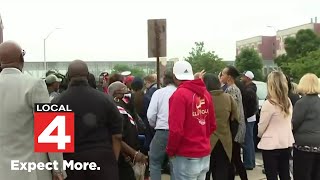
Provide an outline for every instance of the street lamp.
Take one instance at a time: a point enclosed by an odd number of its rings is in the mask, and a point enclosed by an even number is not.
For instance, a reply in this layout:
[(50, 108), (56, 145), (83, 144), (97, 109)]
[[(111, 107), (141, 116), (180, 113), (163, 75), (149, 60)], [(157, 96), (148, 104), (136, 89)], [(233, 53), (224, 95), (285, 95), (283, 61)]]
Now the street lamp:
[(272, 28), (273, 29), (276, 34), (278, 30), (275, 26), (272, 26), (268, 25), (267, 28)]
[(45, 74), (47, 72), (47, 68), (46, 57), (46, 41), (50, 36), (52, 34), (57, 30), (62, 28), (58, 28), (58, 27), (54, 29), (49, 33), (47, 35), (43, 40), (44, 45), (43, 43), (44, 49), (44, 68)]

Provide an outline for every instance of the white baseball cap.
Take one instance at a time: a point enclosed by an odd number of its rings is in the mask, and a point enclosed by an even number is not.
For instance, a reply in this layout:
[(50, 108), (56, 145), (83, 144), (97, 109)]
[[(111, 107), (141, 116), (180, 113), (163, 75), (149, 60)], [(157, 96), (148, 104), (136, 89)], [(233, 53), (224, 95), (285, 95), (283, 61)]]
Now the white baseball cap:
[(186, 61), (182, 60), (183, 61), (179, 61), (174, 64), (173, 69), (173, 73), (178, 80), (194, 80), (194, 77), (192, 67), (190, 63)]
[(245, 76), (252, 80), (253, 78), (254, 80), (254, 76), (253, 72), (249, 71), (247, 71), (244, 73), (244, 77)]
[(55, 75), (53, 74), (51, 74), (49, 75), (45, 78), (45, 82), (48, 84), (51, 84), (56, 82), (60, 82), (63, 80), (59, 78)]

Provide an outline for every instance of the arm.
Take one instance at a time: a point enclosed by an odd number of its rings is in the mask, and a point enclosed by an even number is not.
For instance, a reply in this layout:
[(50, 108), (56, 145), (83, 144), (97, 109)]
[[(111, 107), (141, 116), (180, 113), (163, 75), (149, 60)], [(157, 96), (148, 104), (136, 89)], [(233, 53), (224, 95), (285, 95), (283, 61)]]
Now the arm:
[(118, 161), (119, 153), (120, 155), (122, 136), (122, 116), (119, 111), (115, 104), (113, 103), (111, 99), (108, 99), (109, 103), (106, 108), (108, 108), (109, 112), (107, 113), (109, 122), (107, 122), (107, 126), (109, 131), (112, 135), (112, 140), (113, 150), (116, 158)]
[(133, 160), (137, 162), (146, 163), (147, 163), (147, 156), (146, 156), (132, 148), (127, 144), (123, 141), (121, 143), (122, 148), (121, 149), (124, 154), (129, 155), (132, 159)]
[[(43, 80), (38, 80), (40, 81), (37, 81), (32, 89), (30, 99), (31, 106), (34, 110), (35, 104), (36, 103), (50, 103), (49, 96), (46, 85), (45, 84)], [(59, 170), (54, 170), (53, 173), (54, 178), (59, 179), (66, 178), (67, 176), (65, 171), (63, 171), (63, 157), (62, 153), (48, 153), (48, 157), (51, 163), (52, 162), (58, 162), (58, 166)]]
[(230, 97), (231, 105), (231, 121), (235, 120), (238, 121), (239, 121), (240, 117), (240, 113), (236, 103), (234, 99), (230, 96), (228, 97)]
[(158, 108), (159, 91), (156, 91), (153, 95), (152, 97), (148, 108), (147, 115), (148, 120), (151, 127), (155, 127), (156, 125), (157, 116)]
[(185, 101), (182, 96), (182, 95), (177, 93), (177, 91), (176, 91), (169, 101), (169, 134), (167, 148), (167, 152), (169, 157), (175, 156), (177, 149), (184, 134), (184, 129), (183, 131), (185, 116), (186, 112)]
[(303, 123), (307, 108), (306, 105), (303, 104), (303, 101), (299, 100), (301, 101), (297, 101), (294, 107), (293, 113), (292, 115), (292, 119), (293, 133), (294, 133), (298, 130), (302, 123)]
[(211, 97), (210, 96), (211, 102), (210, 104), (209, 102), (210, 107), (209, 108), (209, 113), (210, 129), (210, 135), (215, 131), (217, 127), (216, 122), (216, 117), (214, 107), (214, 103)]
[(274, 107), (272, 107), (273, 105), (267, 100), (263, 105), (261, 110), (260, 119), (258, 126), (258, 137), (260, 137), (260, 139), (266, 130), (272, 117), (274, 112), (273, 111)]
[(114, 134), (116, 135), (112, 135), (112, 146), (114, 154), (115, 154), (116, 160), (118, 160), (121, 149), (122, 135), (120, 134)]

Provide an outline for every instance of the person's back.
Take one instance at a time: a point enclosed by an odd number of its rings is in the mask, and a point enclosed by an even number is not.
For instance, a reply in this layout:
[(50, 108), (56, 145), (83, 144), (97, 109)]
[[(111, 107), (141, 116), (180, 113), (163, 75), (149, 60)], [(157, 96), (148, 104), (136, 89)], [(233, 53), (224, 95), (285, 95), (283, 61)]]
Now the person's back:
[(68, 89), (51, 102), (68, 105), (74, 113), (75, 119), (75, 130), (74, 134), (75, 148), (75, 153), (64, 153), (64, 158), (69, 161), (72, 160), (76, 162), (95, 162), (100, 169), (99, 171), (77, 171), (67, 170), (68, 175), (68, 179), (73, 180), (91, 179), (100, 180), (118, 180), (118, 168), (116, 159), (118, 158), (121, 146), (122, 118), (116, 106), (110, 96), (96, 90), (89, 85), (88, 80), (88, 76), (89, 74), (87, 65), (82, 60), (75, 60), (69, 65), (68, 70), (70, 81)]
[(16, 42), (8, 41), (0, 44), (0, 61), (2, 69), (0, 76), (0, 96), (1, 102), (0, 107), (0, 169), (1, 179), (20, 180), (20, 179), (29, 180), (50, 180), (54, 178), (63, 178), (62, 173), (65, 177), (64, 171), (56, 170), (50, 171), (45, 169), (41, 171), (36, 169), (30, 172), (21, 170), (22, 171), (13, 171), (12, 160), (17, 160), (24, 163), (45, 163), (56, 161), (58, 162), (58, 168), (62, 169), (62, 153), (34, 153), (34, 117), (33, 112), (35, 109), (35, 103), (49, 103), (49, 95), (45, 84), (43, 80), (35, 79), (28, 75), (22, 73), (25, 52)]
[(88, 149), (97, 148), (112, 150), (112, 146), (110, 141), (111, 137), (111, 133), (109, 129), (110, 123), (109, 125), (113, 113), (110, 113), (111, 109), (110, 108), (115, 105), (110, 101), (112, 100), (108, 96), (101, 92), (97, 91), (89, 86), (74, 86), (70, 85), (68, 89), (61, 94), (58, 98), (52, 101), (56, 103), (68, 104), (69, 106), (75, 114), (75, 152), (80, 152), (88, 150)]
[[(211, 133), (215, 130), (215, 117), (213, 109), (213, 105), (212, 100), (210, 95), (206, 89), (202, 80), (198, 79), (199, 80), (189, 81), (183, 82), (177, 89), (170, 99), (169, 106), (170, 110), (169, 117), (169, 126), (170, 132), (179, 134), (181, 137), (178, 139), (169, 139), (168, 146), (168, 150), (169, 156), (173, 154), (180, 156), (197, 158), (206, 156), (210, 154), (210, 137)], [(178, 146), (172, 146), (173, 141), (179, 142), (179, 144), (173, 143)], [(173, 149), (169, 149), (172, 147)]]
[[(173, 167), (174, 175), (176, 180), (182, 180), (187, 178), (194, 179), (205, 179), (206, 174), (209, 170), (209, 165), (211, 149), (210, 144), (210, 135), (215, 131), (216, 127), (214, 107), (211, 96), (206, 89), (204, 82), (200, 79), (194, 80), (194, 77), (191, 64), (186, 61), (177, 61), (173, 68), (174, 79), (175, 83), (178, 87), (169, 100), (169, 133), (167, 149), (167, 153), (171, 160)], [(185, 167), (187, 163), (189, 167)]]
[(211, 136), (211, 143), (212, 147), (211, 147), (213, 150), (215, 143), (219, 140), (221, 141), (230, 160), (231, 162), (232, 146), (232, 137), (230, 129), (230, 121), (233, 120), (238, 120), (239, 118), (239, 114), (236, 103), (233, 98), (229, 94), (225, 93), (224, 94), (222, 90), (214, 90), (216, 91), (211, 91), (212, 98), (215, 103), (215, 112), (217, 125), (217, 129)]
[(319, 95), (316, 94), (312, 95), (307, 95), (302, 97), (296, 104), (299, 108), (295, 108), (293, 112), (293, 128), (295, 140), (297, 144), (301, 145), (305, 145), (318, 147), (320, 144), (320, 100)]
[[(17, 173), (11, 173), (10, 166), (10, 160), (19, 160), (25, 162), (32, 162), (37, 158), (42, 161), (47, 162), (48, 160), (47, 154), (43, 153), (34, 153), (33, 132), (33, 111), (34, 103), (49, 103), (49, 96), (47, 92), (45, 84), (42, 80), (38, 80), (24, 74), (17, 69), (13, 68), (6, 68), (1, 72), (0, 79), (0, 96), (1, 100), (0, 117), (0, 157), (1, 161), (0, 165), (0, 169), (3, 168), (5, 172), (1, 170), (1, 176), (10, 179), (16, 179), (17, 175), (19, 174), (28, 179), (29, 177), (35, 179), (37, 178), (37, 172), (33, 171), (29, 173), (26, 171), (20, 171)], [(50, 172), (42, 171), (50, 178)], [(38, 95), (38, 98), (34, 97)]]

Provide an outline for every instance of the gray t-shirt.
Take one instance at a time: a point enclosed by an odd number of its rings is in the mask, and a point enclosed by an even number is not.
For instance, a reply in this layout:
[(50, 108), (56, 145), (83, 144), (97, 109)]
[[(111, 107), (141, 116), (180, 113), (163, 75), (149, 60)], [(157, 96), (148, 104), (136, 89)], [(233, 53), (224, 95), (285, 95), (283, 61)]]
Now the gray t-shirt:
[(60, 93), (58, 93), (54, 91), (49, 94), (50, 101), (54, 98), (60, 95), (58, 94)]

